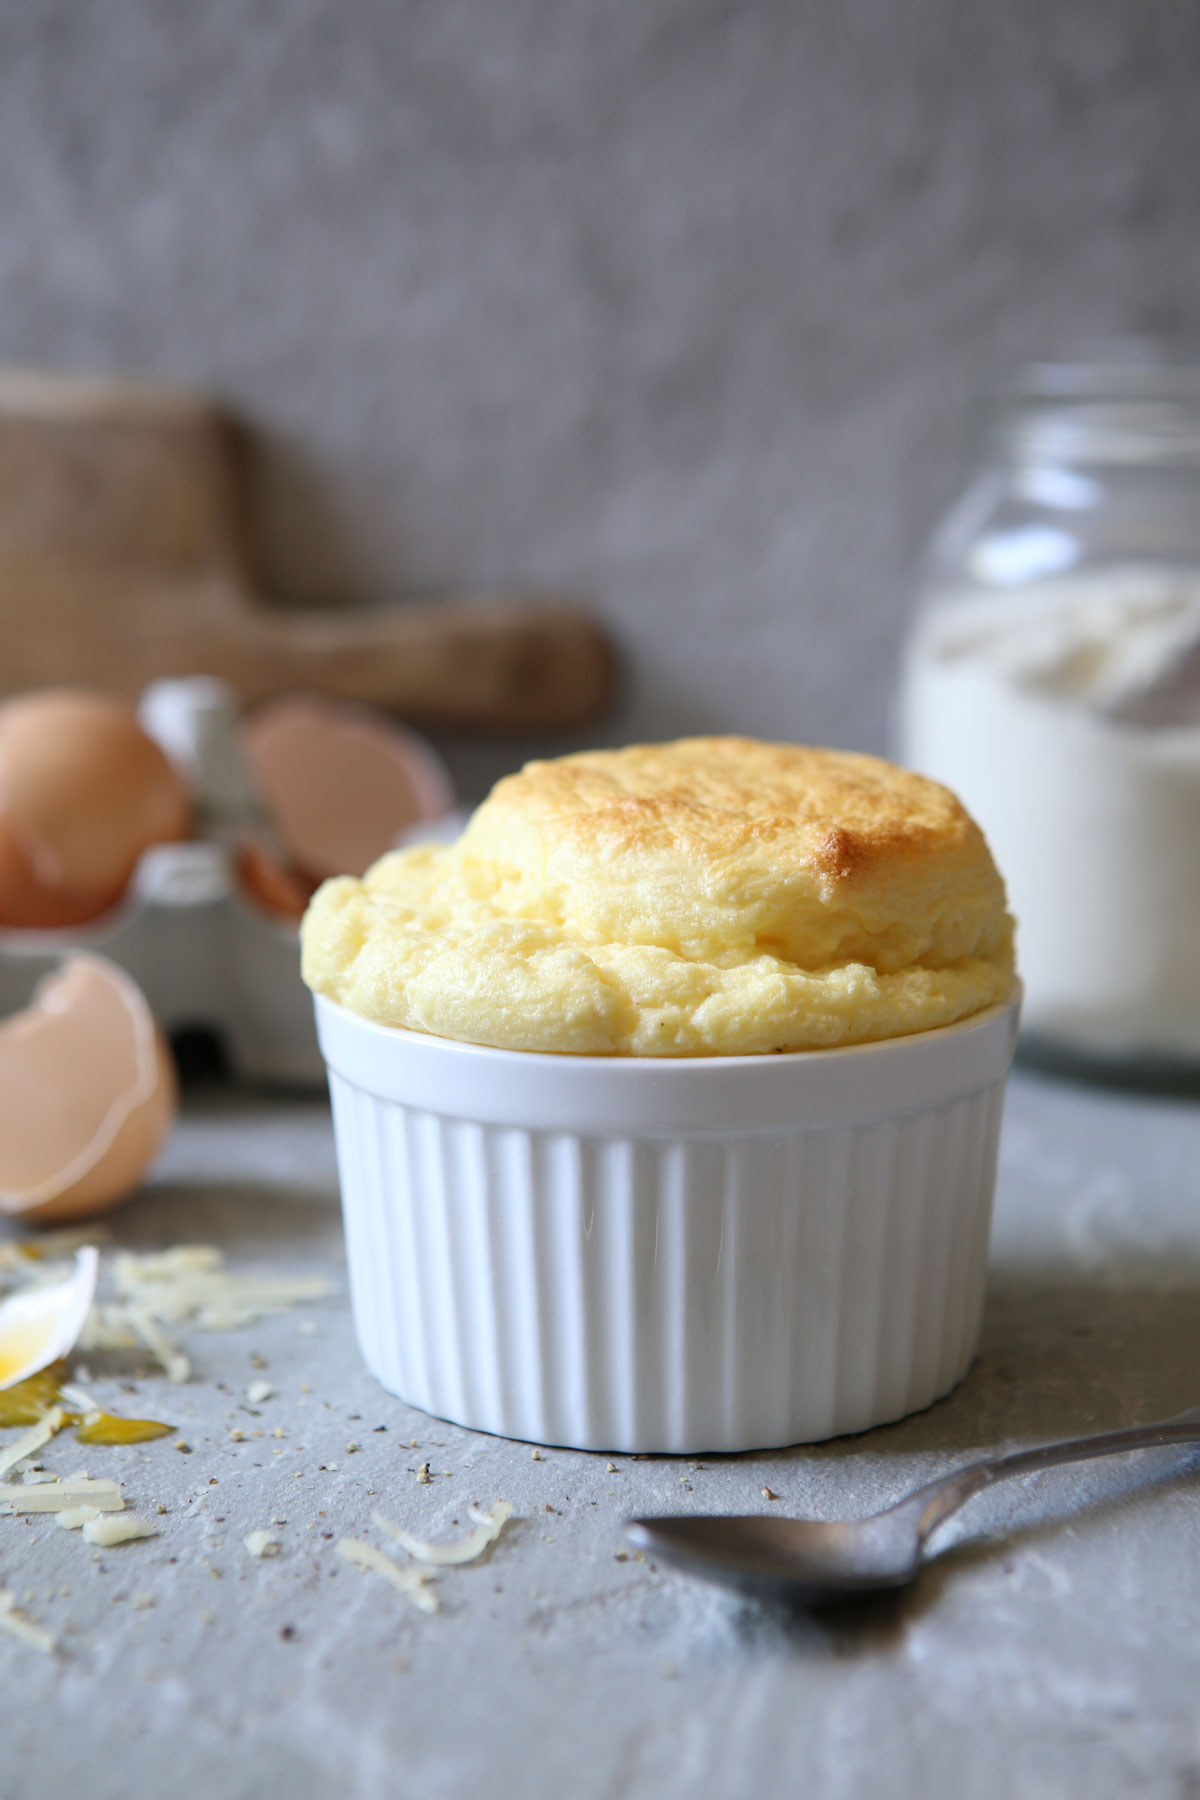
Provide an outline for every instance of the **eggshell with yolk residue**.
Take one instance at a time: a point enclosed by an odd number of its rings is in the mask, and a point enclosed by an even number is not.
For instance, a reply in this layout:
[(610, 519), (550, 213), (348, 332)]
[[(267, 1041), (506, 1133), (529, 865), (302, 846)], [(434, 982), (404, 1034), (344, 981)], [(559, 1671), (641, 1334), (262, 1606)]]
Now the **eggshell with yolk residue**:
[(0, 1299), (0, 1391), (25, 1381), (71, 1351), (80, 1336), (93, 1301), (100, 1257), (95, 1246), (84, 1246), (77, 1251), (74, 1272), (64, 1281), (44, 1286), (31, 1287)]
[(273, 918), (297, 921), (302, 917), (313, 891), (314, 884), (289, 867), (264, 844), (253, 840), (246, 840), (238, 847), (235, 863), (236, 874), (242, 893)]
[(68, 1222), (106, 1211), (131, 1195), (165, 1140), (176, 1109), (176, 1083), (169, 1049), (138, 986), (120, 969), (101, 957), (79, 954), (41, 981), (28, 1009), (0, 1023), (0, 1211), (42, 1223)]

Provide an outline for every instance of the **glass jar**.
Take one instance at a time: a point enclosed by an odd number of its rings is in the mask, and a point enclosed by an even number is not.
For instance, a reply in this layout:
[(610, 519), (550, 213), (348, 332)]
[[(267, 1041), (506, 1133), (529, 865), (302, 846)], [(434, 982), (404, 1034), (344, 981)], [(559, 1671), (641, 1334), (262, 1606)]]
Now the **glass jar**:
[(952, 787), (981, 824), (1007, 881), (1025, 990), (1025, 1048), (1127, 1072), (1200, 1071), (1200, 369), (1130, 364), (1030, 368), (988, 415), (979, 466), (933, 540), (905, 658), (897, 718), (899, 759)]

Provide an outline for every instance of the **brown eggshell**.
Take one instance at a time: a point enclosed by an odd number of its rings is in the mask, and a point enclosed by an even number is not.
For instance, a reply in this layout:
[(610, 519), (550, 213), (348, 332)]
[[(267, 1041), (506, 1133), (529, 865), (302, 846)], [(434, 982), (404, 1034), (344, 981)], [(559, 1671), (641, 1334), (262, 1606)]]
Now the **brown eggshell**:
[(144, 850), (155, 843), (187, 836), (191, 808), (185, 787), (160, 748), (143, 732), (131, 710), (107, 696), (67, 690), (44, 690), (0, 704), (0, 926), (37, 929), (75, 925), (97, 916), (117, 901)]
[(288, 867), (264, 845), (253, 840), (248, 840), (238, 847), (235, 865), (238, 881), (244, 895), (274, 917), (298, 921), (306, 909), (315, 885)]
[(28, 1009), (0, 1023), (0, 1211), (41, 1224), (79, 1220), (110, 1209), (131, 1196), (163, 1143), (176, 1111), (176, 1084), (170, 1052), (139, 988), (124, 972), (104, 958), (83, 954), (72, 957), (39, 984)]
[(258, 710), (243, 725), (243, 745), (284, 850), (300, 872), (317, 882), (338, 873), (362, 874), (409, 826), (441, 816), (454, 804), (448, 776), (429, 744), (380, 714), (307, 696), (290, 696)]
[(65, 888), (46, 884), (37, 877), (34, 858), (24, 834), (10, 816), (0, 809), (0, 926), (13, 929), (52, 930), (80, 925), (98, 917), (116, 903), (125, 884), (109, 885), (102, 888)]

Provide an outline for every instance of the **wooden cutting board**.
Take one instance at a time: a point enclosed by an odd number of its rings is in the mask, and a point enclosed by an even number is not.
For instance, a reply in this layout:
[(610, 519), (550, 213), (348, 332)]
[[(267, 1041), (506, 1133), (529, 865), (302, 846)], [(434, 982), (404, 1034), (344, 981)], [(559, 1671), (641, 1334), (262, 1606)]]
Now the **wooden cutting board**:
[(257, 591), (246, 545), (235, 430), (220, 410), (200, 395), (123, 381), (94, 381), (17, 370), (0, 372), (0, 694), (51, 683), (92, 685), (132, 698), (151, 679), (208, 673), (229, 680), (247, 704), (297, 687), (388, 707), (417, 724), (526, 731), (577, 726), (601, 711), (613, 688), (613, 656), (599, 629), (571, 606), (524, 596), (405, 605), (383, 610), (289, 611), (267, 604)]

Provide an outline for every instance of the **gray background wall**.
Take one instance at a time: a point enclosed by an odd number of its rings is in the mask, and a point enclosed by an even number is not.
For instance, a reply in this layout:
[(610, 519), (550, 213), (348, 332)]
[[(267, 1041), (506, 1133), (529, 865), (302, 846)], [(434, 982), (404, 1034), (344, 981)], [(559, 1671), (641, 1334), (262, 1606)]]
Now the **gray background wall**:
[[(213, 386), (249, 418), (258, 438), (256, 521), (271, 588), (298, 601), (350, 595), (399, 600), (410, 587), (538, 583), (590, 597), (626, 646), (632, 672), (609, 738), (729, 728), (879, 748), (914, 560), (962, 465), (964, 412), (982, 380), (1011, 361), (1115, 330), (1189, 335), (1200, 321), (1200, 10), (1188, 0), (848, 0), (844, 5), (765, 0), (207, 0), (202, 6), (138, 0), (4, 0), (0, 20), (0, 356), (12, 361), (145, 372)], [(456, 764), (472, 787), (512, 761), (522, 746), (455, 747)]]

